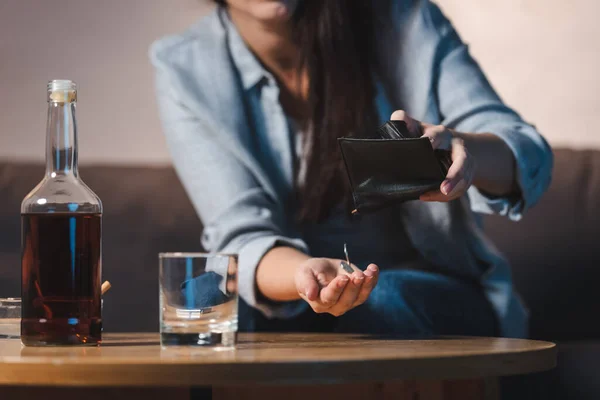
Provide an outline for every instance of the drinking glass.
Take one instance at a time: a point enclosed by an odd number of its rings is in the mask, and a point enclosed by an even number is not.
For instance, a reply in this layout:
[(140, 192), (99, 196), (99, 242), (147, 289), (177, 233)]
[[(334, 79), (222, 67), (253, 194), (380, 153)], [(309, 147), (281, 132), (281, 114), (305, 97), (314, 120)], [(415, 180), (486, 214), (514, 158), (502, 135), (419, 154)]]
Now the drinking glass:
[(21, 307), (21, 298), (0, 298), (0, 338), (20, 338)]
[(188, 253), (159, 253), (160, 334), (162, 348), (174, 346), (205, 347), (216, 349), (233, 349), (236, 342), (238, 320), (237, 255), (226, 254)]

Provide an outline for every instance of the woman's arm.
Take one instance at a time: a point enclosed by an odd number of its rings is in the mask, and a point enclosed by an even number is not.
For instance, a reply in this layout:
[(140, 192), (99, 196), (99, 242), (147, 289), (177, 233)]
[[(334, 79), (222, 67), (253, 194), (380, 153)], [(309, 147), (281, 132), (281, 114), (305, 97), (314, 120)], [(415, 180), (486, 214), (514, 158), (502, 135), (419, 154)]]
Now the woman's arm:
[(493, 134), (487, 133), (462, 133), (454, 132), (454, 136), (462, 139), (467, 151), (473, 156), (476, 167), (474, 172), (473, 183), (479, 190), (491, 196), (498, 197), (507, 197), (518, 193), (518, 185), (516, 179), (515, 159), (513, 153), (504, 140)]
[(285, 301), (300, 300), (300, 295), (296, 287), (294, 276), (297, 268), (304, 262), (310, 259), (308, 255), (293, 248), (287, 247), (275, 247), (268, 252), (261, 260), (257, 269), (256, 280), (257, 287), (262, 295), (272, 301)]
[[(430, 99), (435, 101), (441, 118), (441, 125), (435, 126), (423, 124), (423, 133), (432, 139), (433, 147), (453, 149), (453, 164), (447, 180), (442, 184), (441, 193), (426, 196), (423, 200), (448, 201), (465, 192), (473, 182), (474, 186), (469, 189), (469, 198), (472, 209), (477, 212), (507, 215), (512, 219), (520, 219), (523, 213), (537, 202), (550, 184), (553, 161), (552, 152), (548, 144), (532, 125), (526, 123), (517, 113), (502, 102), (448, 20), (432, 1), (418, 2), (419, 11), (414, 13), (407, 36), (403, 37), (407, 48), (417, 48), (421, 51), (432, 54), (430, 72), (432, 76)], [(444, 193), (443, 185), (452, 182), (454, 193)]]
[[(475, 186), (469, 191), (471, 206), (475, 211), (507, 215), (513, 219), (519, 219), (526, 210), (536, 204), (550, 184), (553, 161), (551, 148), (534, 126), (527, 123), (513, 110), (502, 102), (477, 63), (471, 56), (466, 45), (462, 41), (450, 23), (435, 4), (427, 2), (428, 19), (433, 22), (439, 36), (437, 55), (439, 75), (436, 80), (436, 95), (440, 112), (443, 117), (442, 124), (457, 132), (470, 132), (465, 138), (466, 147), (474, 156), (476, 163)], [(508, 179), (503, 179), (510, 174), (516, 190), (509, 190)], [(507, 147), (512, 154), (513, 164), (507, 154)], [(502, 141), (504, 145), (493, 145)]]
[(489, 196), (500, 197), (513, 197), (519, 192), (516, 177), (515, 159), (513, 153), (504, 140), (494, 134), (484, 133), (462, 133), (449, 129), (442, 125), (433, 125), (414, 120), (402, 110), (394, 111), (390, 119), (395, 120), (404, 120), (414, 135), (422, 135), (429, 138), (434, 149), (451, 150), (453, 163), (449, 170), (446, 179), (441, 183), (439, 191), (426, 194), (420, 198), (425, 201), (449, 201), (464, 195), (472, 184)]

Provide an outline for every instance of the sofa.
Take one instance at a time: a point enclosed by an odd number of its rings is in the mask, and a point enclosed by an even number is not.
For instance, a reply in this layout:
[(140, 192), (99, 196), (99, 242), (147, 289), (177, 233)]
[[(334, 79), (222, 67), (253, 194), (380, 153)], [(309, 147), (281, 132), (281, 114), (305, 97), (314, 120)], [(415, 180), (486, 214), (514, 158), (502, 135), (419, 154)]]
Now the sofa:
[[(530, 327), (531, 338), (559, 342), (559, 365), (554, 371), (523, 377), (508, 378), (503, 383), (503, 392), (510, 398), (545, 398), (570, 399), (600, 398), (600, 319), (593, 313), (600, 308), (600, 293), (594, 289), (600, 282), (600, 211), (597, 206), (600, 196), (600, 151), (555, 149), (555, 164), (553, 181), (549, 191), (538, 205), (527, 213), (523, 221), (515, 222), (495, 216), (485, 216), (484, 221), (486, 231), (493, 241), (512, 263), (515, 284), (531, 312)], [(104, 300), (104, 331), (158, 331), (157, 253), (165, 251), (201, 251), (200, 238), (202, 226), (172, 167), (86, 166), (81, 168), (81, 177), (102, 199), (104, 207), (103, 234), (103, 278), (113, 283)], [(0, 297), (20, 296), (20, 204), (23, 198), (43, 177), (44, 165), (0, 161)]]

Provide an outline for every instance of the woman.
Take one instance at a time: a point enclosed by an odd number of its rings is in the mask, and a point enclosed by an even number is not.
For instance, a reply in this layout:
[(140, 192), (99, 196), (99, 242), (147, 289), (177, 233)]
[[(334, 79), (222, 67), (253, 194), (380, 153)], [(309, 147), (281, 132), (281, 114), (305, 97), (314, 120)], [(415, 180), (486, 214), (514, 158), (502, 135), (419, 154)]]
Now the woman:
[[(526, 312), (512, 287), (509, 266), (484, 237), (473, 213), (495, 213), (519, 219), (524, 211), (535, 204), (550, 183), (552, 152), (542, 137), (499, 99), (449, 22), (435, 5), (427, 0), (333, 1), (221, 0), (216, 10), (182, 34), (161, 39), (151, 48), (151, 58), (157, 72), (157, 91), (163, 124), (176, 169), (205, 227), (201, 241), (206, 250), (239, 253), (239, 294), (251, 308), (241, 310), (241, 328), (261, 330), (313, 330), (415, 334), (457, 334), (523, 336), (527, 334)], [(424, 195), (420, 201), (410, 202), (359, 218), (348, 217), (349, 189), (337, 143), (339, 136), (368, 136), (388, 118), (405, 121), (411, 131), (428, 136), (434, 148), (451, 150), (453, 163), (439, 191)], [(339, 269), (344, 242), (357, 269), (350, 275)], [(463, 271), (478, 271), (467, 277)]]

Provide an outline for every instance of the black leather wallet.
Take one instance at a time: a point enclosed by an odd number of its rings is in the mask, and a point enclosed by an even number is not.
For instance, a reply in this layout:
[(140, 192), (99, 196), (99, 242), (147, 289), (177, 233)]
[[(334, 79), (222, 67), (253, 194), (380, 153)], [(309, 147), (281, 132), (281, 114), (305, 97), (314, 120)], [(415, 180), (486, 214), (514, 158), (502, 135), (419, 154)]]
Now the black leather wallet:
[(424, 193), (438, 189), (444, 179), (451, 164), (450, 152), (443, 150), (434, 151), (428, 138), (411, 135), (404, 121), (388, 121), (378, 129), (374, 139), (338, 138), (351, 188), (356, 212), (361, 213), (372, 211), (403, 202), (417, 199)]

